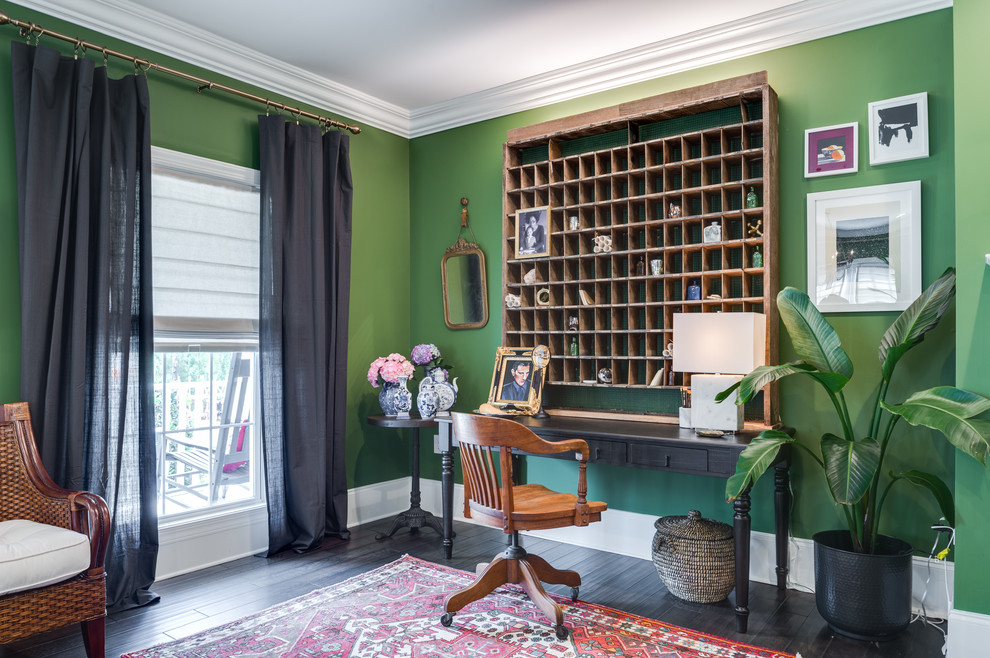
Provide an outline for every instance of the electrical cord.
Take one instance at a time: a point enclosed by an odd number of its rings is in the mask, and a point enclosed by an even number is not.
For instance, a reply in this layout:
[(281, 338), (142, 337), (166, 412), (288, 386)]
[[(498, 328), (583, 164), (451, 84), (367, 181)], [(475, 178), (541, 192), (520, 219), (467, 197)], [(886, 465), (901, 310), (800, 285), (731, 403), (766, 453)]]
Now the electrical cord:
[[(943, 562), (944, 578), (943, 577), (946, 593), (947, 609), (951, 609), (952, 604), (948, 588), (948, 573), (946, 558), (954, 542), (955, 532), (953, 527), (943, 524), (945, 520), (940, 518), (940, 522), (933, 525), (932, 529), (936, 531), (936, 537), (928, 556), (928, 561), (926, 565), (927, 571), (924, 590), (920, 602), (921, 611), (912, 616), (910, 623), (920, 620), (938, 630), (943, 636), (942, 654), (947, 655), (947, 631), (938, 625), (945, 623), (946, 619), (932, 618), (927, 615), (925, 603), (931, 578), (931, 559), (937, 559)], [(939, 543), (943, 532), (950, 534), (944, 549), (938, 550)]]

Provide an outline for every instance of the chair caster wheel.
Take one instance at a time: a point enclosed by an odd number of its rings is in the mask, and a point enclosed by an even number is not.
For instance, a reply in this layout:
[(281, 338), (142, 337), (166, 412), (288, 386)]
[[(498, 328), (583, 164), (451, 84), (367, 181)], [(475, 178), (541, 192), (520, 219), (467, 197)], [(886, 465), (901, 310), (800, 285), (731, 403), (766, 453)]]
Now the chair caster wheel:
[(569, 631), (564, 625), (560, 625), (555, 627), (555, 634), (558, 640), (566, 640), (569, 635)]
[(441, 615), (440, 622), (444, 627), (450, 627), (452, 623), (453, 617), (451, 613), (446, 612)]
[(579, 592), (579, 587), (572, 587), (571, 590), (571, 598), (572, 602), (576, 602), (578, 600)]

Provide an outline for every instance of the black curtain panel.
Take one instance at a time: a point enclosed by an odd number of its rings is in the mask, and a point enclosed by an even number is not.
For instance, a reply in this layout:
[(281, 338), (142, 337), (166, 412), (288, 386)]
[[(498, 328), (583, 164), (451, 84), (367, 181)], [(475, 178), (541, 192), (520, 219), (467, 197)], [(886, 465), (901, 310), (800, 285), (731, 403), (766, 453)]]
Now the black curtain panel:
[(153, 392), (153, 349), (150, 196), (150, 130), (147, 82), (141, 75), (109, 80), (105, 68), (96, 68), (92, 61), (61, 56), (56, 50), (14, 42), (12, 46), (13, 96), (17, 164), (21, 315), (21, 397), (28, 402), (45, 467), (60, 486), (96, 492), (107, 501), (112, 517), (112, 534), (107, 558), (108, 607), (115, 610), (144, 604), (159, 598), (148, 590), (154, 580), (158, 549), (156, 458)]
[(326, 535), (347, 538), (347, 488), (345, 468), (345, 421), (347, 338), (350, 271), (352, 186), (349, 158), (349, 136), (333, 131), (323, 135), (318, 127), (287, 122), (280, 116), (259, 116), (261, 176), (261, 247), (260, 362), (263, 434), (269, 519), (269, 554), (288, 548), (301, 552), (318, 546)]

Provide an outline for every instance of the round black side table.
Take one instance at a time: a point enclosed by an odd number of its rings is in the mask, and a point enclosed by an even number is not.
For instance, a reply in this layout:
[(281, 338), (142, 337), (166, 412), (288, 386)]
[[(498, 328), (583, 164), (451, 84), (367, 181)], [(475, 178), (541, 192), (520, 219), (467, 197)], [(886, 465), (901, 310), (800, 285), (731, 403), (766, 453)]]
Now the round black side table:
[(410, 508), (396, 516), (388, 532), (376, 534), (376, 539), (381, 540), (391, 536), (400, 528), (407, 527), (412, 531), (425, 526), (432, 528), (442, 536), (444, 535), (441, 520), (428, 511), (424, 510), (420, 507), (421, 498), (420, 485), (420, 441), (419, 432), (420, 428), (438, 427), (435, 419), (422, 419), (418, 415), (414, 415), (409, 418), (396, 418), (381, 416), (369, 416), (367, 420), (369, 424), (374, 426), (413, 430), (412, 449), (412, 467), (410, 501)]

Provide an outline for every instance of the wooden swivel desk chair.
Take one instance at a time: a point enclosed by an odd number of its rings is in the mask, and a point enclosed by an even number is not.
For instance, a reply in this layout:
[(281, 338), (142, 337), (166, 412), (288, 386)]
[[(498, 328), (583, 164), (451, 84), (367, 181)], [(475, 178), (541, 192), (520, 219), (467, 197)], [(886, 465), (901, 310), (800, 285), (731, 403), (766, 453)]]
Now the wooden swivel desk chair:
[[(450, 627), (455, 613), (471, 602), (481, 599), (506, 582), (519, 584), (539, 608), (553, 621), (557, 637), (564, 640), (568, 635), (561, 608), (548, 596), (541, 583), (562, 584), (572, 587), (572, 600), (576, 600), (581, 580), (577, 571), (555, 569), (544, 559), (526, 552), (519, 544), (519, 531), (586, 525), (601, 519), (601, 513), (607, 509), (606, 503), (586, 500), (586, 470), (589, 453), (587, 443), (581, 439), (553, 442), (543, 440), (523, 425), (507, 419), (459, 413), (452, 413), (453, 427), (458, 444), (464, 476), (465, 516), (501, 529), (511, 537), (507, 549), (486, 565), (479, 565), (479, 576), (471, 585), (446, 597), (441, 623)], [(514, 450), (529, 454), (579, 453), (577, 495), (554, 492), (539, 484), (516, 485), (513, 481), (512, 458)]]

